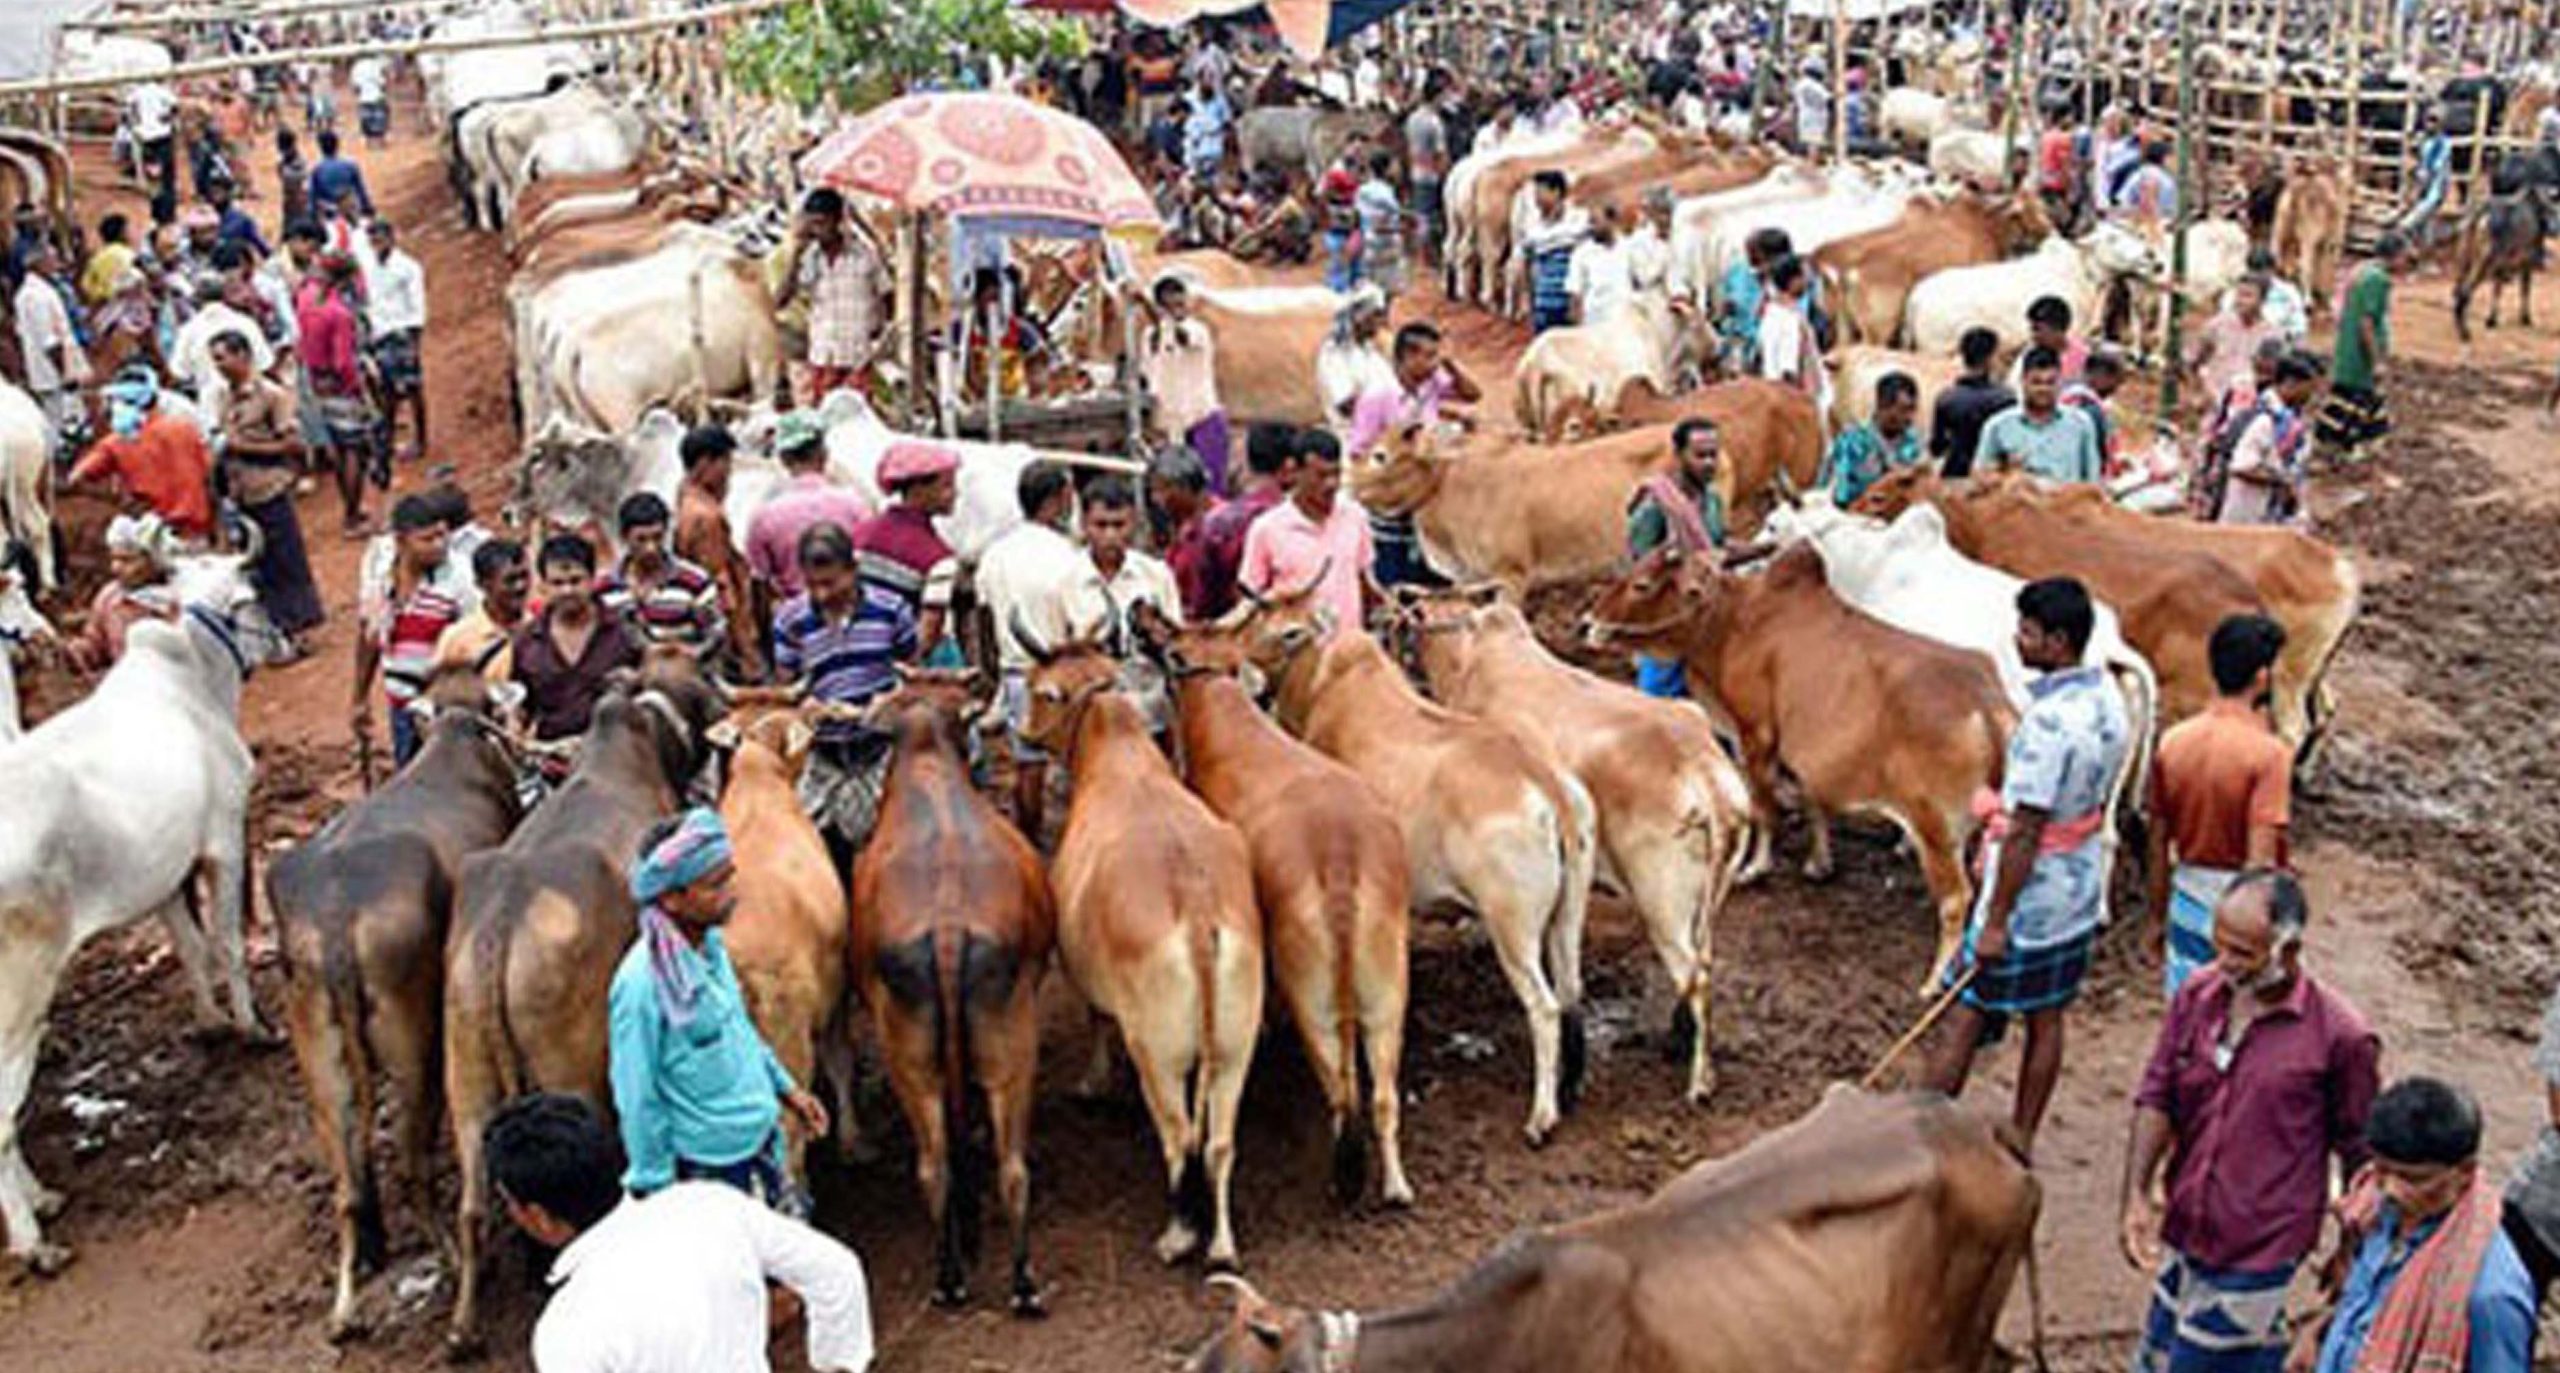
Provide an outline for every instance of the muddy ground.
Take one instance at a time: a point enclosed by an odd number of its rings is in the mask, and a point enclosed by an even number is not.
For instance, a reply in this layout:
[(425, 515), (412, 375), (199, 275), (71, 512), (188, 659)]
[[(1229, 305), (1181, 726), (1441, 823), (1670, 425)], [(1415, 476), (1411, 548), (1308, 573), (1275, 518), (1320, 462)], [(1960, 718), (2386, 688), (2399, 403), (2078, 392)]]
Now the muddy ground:
[[(2418, 360), (2394, 381), (2404, 432), (2380, 461), (2328, 481), (2317, 504), (2367, 572), (2364, 613), (2338, 669), (2341, 727), (2298, 816), (2300, 854), (2318, 907), (2312, 961), (2383, 1027), (2392, 1072), (2426, 1068), (2468, 1080), (2488, 1105), (2501, 1161), (2529, 1135), (2537, 1100), (2523, 1062), (2534, 1009), (2560, 971), (2560, 751), (2548, 726), (2560, 678), (2556, 437), (2534, 422), (2555, 336), (2506, 332), (2463, 354), (2451, 345), (2440, 276), (2407, 286), (2397, 328)], [(1250, 1274), (1269, 1294), (1311, 1303), (1376, 1306), (1424, 1295), (1513, 1230), (1628, 1199), (1806, 1109), (1827, 1082), (1858, 1077), (1908, 1022), (1931, 933), (1916, 869), (1878, 835), (1851, 834), (1834, 881), (1814, 887), (1787, 871), (1733, 901), (1718, 927), (1717, 1098), (1703, 1110), (1679, 1102), (1680, 1066), (1663, 1052), (1668, 993), (1623, 912), (1602, 902), (1588, 959), (1595, 1047), (1589, 1095), (1550, 1146), (1525, 1148), (1526, 1036), (1489, 953), (1468, 927), (1427, 921), (1415, 940), (1405, 1146), (1420, 1204), (1403, 1214), (1328, 1199), (1321, 1103), (1287, 1036), (1267, 1035), (1243, 1111), (1236, 1216)], [(184, 979), (154, 932), (103, 937), (79, 957), (56, 1004), (25, 1127), (33, 1167), (72, 1201), (52, 1233), (82, 1254), (65, 1276), (0, 1285), (0, 1367), (49, 1370), (419, 1369), (434, 1363), (448, 1295), (427, 1224), (391, 1191), (394, 1260), (365, 1294), (374, 1337), (340, 1351), (320, 1339), (330, 1261), (325, 1188), (288, 1052), (188, 1037)], [(1067, 1094), (1088, 1033), (1073, 993), (1053, 974), (1034, 1145), (1035, 1257), (1054, 1315), (1025, 1326), (985, 1299), (1003, 1279), (993, 1256), (978, 1270), (979, 1305), (955, 1315), (926, 1306), (930, 1245), (896, 1114), (874, 1092), (862, 1117), (883, 1155), (863, 1164), (820, 1156), (821, 1223), (859, 1248), (871, 1272), (885, 1370), (1092, 1370), (1160, 1367), (1209, 1328), (1192, 1270), (1164, 1271), (1148, 1248), (1162, 1215), (1155, 1151), (1132, 1091), (1086, 1103)], [(2125, 1104), (2157, 1019), (2156, 964), (2123, 922), (2107, 939), (2041, 1151), (2048, 1327), (2063, 1368), (2120, 1367), (2144, 1294), (2111, 1240)], [(462, 226), (413, 119), (389, 149), (361, 154), (377, 194), (427, 268), (434, 306), (427, 363), (437, 451), (494, 511), (509, 451), (499, 253)], [(336, 539), (333, 506), (316, 496), (303, 505), (333, 616), (316, 659), (254, 681), (243, 714), (263, 765), (255, 824), (263, 846), (290, 844), (357, 790), (345, 723), (354, 547)], [(526, 1261), (506, 1254), (493, 1275), (492, 1367), (518, 1369), (538, 1298)], [(1497, 396), (1523, 331), (1423, 302)], [(271, 1018), (279, 1001), (272, 942), (259, 930), (257, 982)], [(1996, 1053), (1975, 1097), (2005, 1108), (2008, 1058)], [(2026, 1338), (2022, 1301), (2006, 1331)]]

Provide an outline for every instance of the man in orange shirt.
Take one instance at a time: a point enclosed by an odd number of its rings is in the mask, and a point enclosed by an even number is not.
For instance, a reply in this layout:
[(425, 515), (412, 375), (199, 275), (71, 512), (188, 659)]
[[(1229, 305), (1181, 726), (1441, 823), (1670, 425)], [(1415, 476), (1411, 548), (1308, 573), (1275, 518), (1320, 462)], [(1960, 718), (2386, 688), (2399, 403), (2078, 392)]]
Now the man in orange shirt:
[(2282, 627), (2262, 614), (2230, 616), (2217, 627), (2208, 646), (2218, 697), (2204, 712), (2169, 729), (2159, 746), (2151, 778), (2148, 906), (2154, 930), (2165, 930), (2165, 988), (2172, 997), (2190, 974), (2214, 961), (2212, 914), (2224, 891), (2242, 870), (2281, 867), (2287, 862), (2292, 750), (2271, 728), (2264, 710), (2272, 694), (2272, 669), (2286, 642)]
[(147, 368), (128, 368), (104, 390), (110, 405), (111, 436), (98, 441), (70, 471), (71, 486), (112, 479), (127, 497), (151, 510), (183, 538), (205, 540), (214, 532), (209, 482), (212, 455), (202, 433), (193, 421), (158, 405), (158, 378)]

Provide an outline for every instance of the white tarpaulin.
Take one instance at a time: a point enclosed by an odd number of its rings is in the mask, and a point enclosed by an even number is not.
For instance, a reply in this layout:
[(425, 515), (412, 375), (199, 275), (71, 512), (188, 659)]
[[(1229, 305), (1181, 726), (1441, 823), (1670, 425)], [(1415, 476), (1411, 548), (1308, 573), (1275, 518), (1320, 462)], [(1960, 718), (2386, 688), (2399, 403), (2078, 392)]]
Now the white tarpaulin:
[(36, 79), (53, 75), (58, 49), (56, 40), (62, 23), (91, 16), (110, 7), (111, 0), (0, 0), (0, 80)]
[(1927, 9), (1931, 0), (1841, 0), (1835, 5), (1833, 0), (1788, 0), (1790, 16), (1800, 20), (1825, 21), (1840, 13), (1852, 22), (1863, 22)]

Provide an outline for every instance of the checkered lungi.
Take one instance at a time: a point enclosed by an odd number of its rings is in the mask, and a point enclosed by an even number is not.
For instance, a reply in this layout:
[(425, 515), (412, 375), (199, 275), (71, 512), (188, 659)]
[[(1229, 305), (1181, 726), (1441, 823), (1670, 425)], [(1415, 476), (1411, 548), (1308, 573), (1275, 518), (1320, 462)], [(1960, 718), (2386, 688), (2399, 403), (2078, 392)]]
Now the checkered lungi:
[(2320, 443), (2333, 448), (2352, 449), (2373, 442), (2388, 434), (2392, 427), (2387, 401), (2378, 389), (2333, 384), (2318, 416), (2315, 433)]
[[(1959, 999), (1997, 1021), (2013, 1015), (2025, 1015), (2065, 1006), (2077, 997), (2088, 970), (2096, 937), (2094, 928), (2071, 940), (2032, 949), (2009, 948), (1997, 961), (1981, 966)], [(1943, 985), (1950, 985), (1976, 964), (1973, 930), (1968, 932), (1958, 957), (1950, 963)]]
[(374, 341), (372, 352), (385, 394), (395, 396), (415, 395), (421, 385), (422, 375), (419, 331), (404, 329), (383, 334)]
[(2294, 1266), (2259, 1274), (2218, 1270), (2196, 1265), (2172, 1250), (2157, 1277), (2142, 1340), (2132, 1364), (2133, 1373), (2280, 1373), (2290, 1340), (2285, 1301)]

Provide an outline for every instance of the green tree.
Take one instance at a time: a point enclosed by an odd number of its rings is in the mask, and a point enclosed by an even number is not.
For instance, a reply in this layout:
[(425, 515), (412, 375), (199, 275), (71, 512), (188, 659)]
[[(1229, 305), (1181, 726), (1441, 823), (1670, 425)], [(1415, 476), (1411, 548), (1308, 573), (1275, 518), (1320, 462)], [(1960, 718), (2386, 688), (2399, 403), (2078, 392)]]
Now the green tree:
[(732, 69), (749, 89), (790, 98), (807, 107), (831, 95), (848, 111), (869, 108), (921, 82), (953, 78), (971, 67), (982, 73), (990, 55), (1011, 62), (1081, 55), (1085, 32), (1074, 22), (1027, 13), (1010, 0), (806, 0), (763, 16), (741, 28), (731, 40), (728, 54)]

